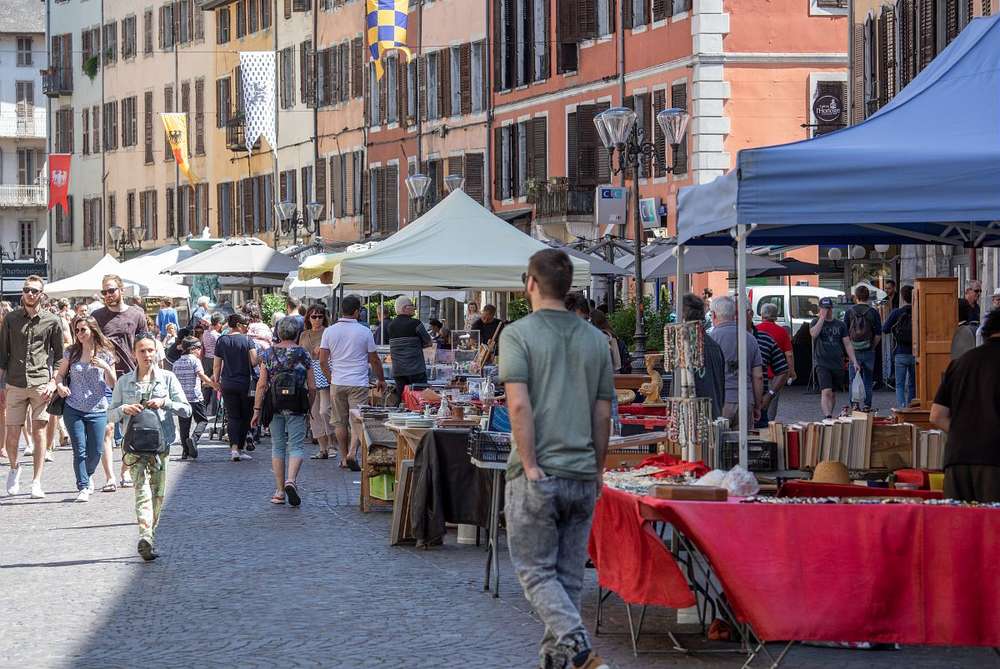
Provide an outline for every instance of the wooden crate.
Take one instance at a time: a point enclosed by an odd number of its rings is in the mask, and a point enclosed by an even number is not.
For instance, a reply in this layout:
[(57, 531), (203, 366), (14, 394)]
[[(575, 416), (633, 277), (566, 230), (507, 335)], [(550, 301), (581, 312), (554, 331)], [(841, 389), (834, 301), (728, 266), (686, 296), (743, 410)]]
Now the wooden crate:
[(899, 423), (895, 424), (876, 424), (872, 426), (870, 467), (874, 469), (885, 468), (893, 470), (912, 466), (913, 441), (916, 434), (916, 427), (909, 423)]

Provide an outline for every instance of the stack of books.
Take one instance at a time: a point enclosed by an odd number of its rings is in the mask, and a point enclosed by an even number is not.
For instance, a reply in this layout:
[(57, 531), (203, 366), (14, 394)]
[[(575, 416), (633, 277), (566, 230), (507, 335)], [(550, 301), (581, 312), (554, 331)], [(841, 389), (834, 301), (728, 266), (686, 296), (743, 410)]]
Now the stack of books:
[(934, 429), (919, 432), (918, 438), (914, 440), (913, 451), (913, 464), (914, 468), (938, 470), (943, 469), (944, 455), (945, 446), (947, 441), (947, 434), (939, 430)]
[(761, 430), (761, 436), (778, 444), (779, 466), (784, 469), (812, 469), (821, 461), (840, 461), (850, 469), (869, 469), (871, 457), (873, 415), (862, 412), (855, 412), (851, 415), (817, 422), (799, 422), (791, 424), (772, 422), (767, 429)]

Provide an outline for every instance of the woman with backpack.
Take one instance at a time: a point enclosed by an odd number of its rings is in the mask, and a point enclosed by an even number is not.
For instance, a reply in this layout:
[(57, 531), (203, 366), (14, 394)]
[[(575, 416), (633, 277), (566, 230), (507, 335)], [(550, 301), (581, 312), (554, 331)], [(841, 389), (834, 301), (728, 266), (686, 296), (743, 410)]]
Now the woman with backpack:
[(307, 376), (311, 368), (312, 360), (308, 352), (296, 343), (300, 326), (295, 318), (285, 317), (277, 324), (276, 331), (279, 342), (261, 353), (251, 428), (259, 425), (270, 426), (272, 441), (272, 466), (276, 487), (270, 502), (279, 505), (287, 502), (294, 507), (300, 506), (301, 496), (295, 484), (303, 459), (307, 420), (310, 409), (308, 395)]
[(135, 506), (139, 529), (138, 553), (148, 562), (159, 557), (154, 550), (154, 537), (164, 499), (166, 484), (166, 468), (169, 457), (169, 443), (165, 441), (166, 423), (173, 420), (173, 413), (185, 418), (191, 416), (192, 411), (178, 380), (173, 373), (156, 366), (157, 350), (153, 338), (147, 334), (141, 334), (135, 339), (133, 350), (137, 365), (136, 369), (123, 375), (115, 385), (108, 415), (109, 422), (122, 422), (123, 436), (123, 463), (129, 467), (135, 488)]

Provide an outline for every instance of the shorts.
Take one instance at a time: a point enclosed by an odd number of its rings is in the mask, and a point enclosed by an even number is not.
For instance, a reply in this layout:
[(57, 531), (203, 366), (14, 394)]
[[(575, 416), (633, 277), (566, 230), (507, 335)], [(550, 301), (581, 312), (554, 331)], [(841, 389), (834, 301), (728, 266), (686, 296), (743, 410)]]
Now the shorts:
[(817, 380), (820, 390), (830, 389), (835, 391), (840, 388), (847, 388), (847, 374), (845, 369), (833, 369), (821, 366), (816, 366)]
[(30, 406), (32, 421), (47, 422), (49, 418), (47, 407), (52, 398), (43, 399), (41, 391), (43, 386), (36, 386), (28, 388), (24, 388), (8, 385), (6, 392), (6, 401), (5, 422), (6, 426), (14, 426), (19, 427), (25, 424)]
[(345, 427), (349, 426), (350, 410), (367, 403), (369, 396), (369, 386), (343, 386), (331, 385), (329, 390), (331, 399), (332, 415), (331, 424), (335, 427)]

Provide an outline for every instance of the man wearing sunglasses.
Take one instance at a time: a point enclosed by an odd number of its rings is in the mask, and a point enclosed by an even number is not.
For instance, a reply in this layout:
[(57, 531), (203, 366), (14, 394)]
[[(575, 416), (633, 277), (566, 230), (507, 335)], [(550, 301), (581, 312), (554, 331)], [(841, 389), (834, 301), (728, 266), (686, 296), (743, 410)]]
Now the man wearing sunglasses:
[(31, 497), (37, 499), (45, 496), (40, 482), (46, 451), (45, 430), (49, 417), (46, 409), (55, 392), (56, 386), (52, 372), (63, 356), (63, 336), (59, 317), (47, 310), (40, 308), (43, 297), (44, 281), (34, 274), (25, 280), (22, 290), (21, 307), (13, 310), (4, 318), (0, 339), (0, 405), (5, 405), (6, 450), (11, 466), (6, 483), (0, 492), (12, 495), (19, 494), (21, 470), (18, 461), (18, 444), (21, 430), (30, 410), (32, 418), (31, 426), (33, 442), (36, 446), (33, 453), (33, 474)]

